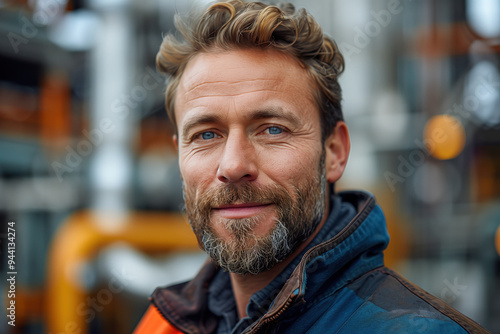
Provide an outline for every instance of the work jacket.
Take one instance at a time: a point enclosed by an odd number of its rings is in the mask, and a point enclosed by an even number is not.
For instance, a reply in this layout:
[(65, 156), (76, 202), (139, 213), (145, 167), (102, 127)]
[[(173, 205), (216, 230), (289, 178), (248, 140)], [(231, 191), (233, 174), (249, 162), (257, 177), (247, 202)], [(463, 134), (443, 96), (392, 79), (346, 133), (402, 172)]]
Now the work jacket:
[[(342, 192), (338, 194), (342, 200), (350, 202), (356, 209), (355, 217), (334, 237), (311, 248), (305, 253), (289, 278), (261, 316), (245, 329), (243, 333), (446, 333), (488, 333), (484, 328), (440, 300), (424, 291), (383, 265), (383, 252), (389, 240), (383, 213), (371, 195), (363, 192)], [(166, 288), (158, 288), (153, 294), (151, 300), (152, 304), (136, 329), (135, 334), (200, 333), (216, 333), (219, 319), (209, 311), (207, 297), (210, 284), (219, 269), (208, 261), (193, 280)]]

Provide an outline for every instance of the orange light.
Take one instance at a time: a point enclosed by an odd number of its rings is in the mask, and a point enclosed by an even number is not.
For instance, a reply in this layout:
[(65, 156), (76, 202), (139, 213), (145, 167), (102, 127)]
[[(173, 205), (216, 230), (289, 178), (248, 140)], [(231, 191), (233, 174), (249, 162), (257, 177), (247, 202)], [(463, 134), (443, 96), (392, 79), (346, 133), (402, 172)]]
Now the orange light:
[(424, 140), (426, 143), (426, 147), (430, 154), (436, 158), (442, 160), (446, 160), (454, 158), (461, 153), (465, 145), (465, 141), (466, 137), (464, 128), (458, 119), (450, 115), (438, 115), (429, 119), (424, 129)]

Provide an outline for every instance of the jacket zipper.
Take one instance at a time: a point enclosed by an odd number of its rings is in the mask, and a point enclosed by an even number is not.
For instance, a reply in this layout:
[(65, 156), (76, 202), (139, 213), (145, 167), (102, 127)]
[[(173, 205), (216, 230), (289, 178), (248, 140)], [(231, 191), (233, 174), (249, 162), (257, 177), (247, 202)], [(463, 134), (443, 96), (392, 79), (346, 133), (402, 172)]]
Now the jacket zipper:
[[(286, 311), (292, 302), (292, 300), (296, 295), (292, 294), (287, 300), (283, 306), (278, 312), (273, 315), (269, 317), (264, 319), (251, 330), (248, 332), (242, 332), (245, 334), (254, 334), (265, 324), (275, 320), (285, 311)], [(350, 226), (353, 221), (359, 219), (359, 214), (365, 211), (368, 206), (372, 203), (373, 199), (369, 198), (360, 209), (358, 214), (343, 230), (339, 232), (337, 236), (330, 240), (325, 243), (330, 244), (335, 243), (345, 235), (352, 227)], [(306, 252), (302, 258), (302, 260), (306, 259), (309, 255), (318, 249), (321, 244), (310, 249)], [(308, 261), (301, 261), (299, 264), (299, 272), (303, 272), (305, 266)], [(299, 279), (300, 284), (301, 279)]]
[(292, 296), (289, 296), (285, 303), (278, 311), (278, 312), (273, 315), (269, 317), (264, 319), (251, 330), (245, 334), (250, 334), (257, 333), (258, 330), (265, 324), (275, 320), (283, 313), (288, 309), (295, 295), (290, 295)]

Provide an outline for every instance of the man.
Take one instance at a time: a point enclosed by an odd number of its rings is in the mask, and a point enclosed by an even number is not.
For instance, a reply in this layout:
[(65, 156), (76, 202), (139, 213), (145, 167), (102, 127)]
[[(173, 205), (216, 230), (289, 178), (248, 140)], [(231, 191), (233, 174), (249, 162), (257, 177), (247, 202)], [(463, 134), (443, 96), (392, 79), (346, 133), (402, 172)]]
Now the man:
[(213, 5), (192, 22), (176, 22), (184, 41), (179, 41), (170, 35), (165, 38), (157, 57), (157, 68), (171, 77), (166, 92), (167, 111), (176, 129), (174, 141), (178, 149), (187, 216), (201, 246), (211, 257), (193, 281), (155, 290), (151, 304), (135, 333), (292, 333), (319, 332), (352, 333), (423, 332), (445, 333), (486, 332), (479, 325), (383, 266), (383, 252), (389, 240), (382, 212), (371, 195), (363, 192), (346, 192), (335, 194), (333, 185), (343, 174), (350, 148), (348, 129), (342, 119), (340, 87), (337, 80), (343, 69), (344, 61), (335, 43), (323, 34), (318, 24), (304, 11), (295, 12), (292, 5), (277, 7), (234, 0)]

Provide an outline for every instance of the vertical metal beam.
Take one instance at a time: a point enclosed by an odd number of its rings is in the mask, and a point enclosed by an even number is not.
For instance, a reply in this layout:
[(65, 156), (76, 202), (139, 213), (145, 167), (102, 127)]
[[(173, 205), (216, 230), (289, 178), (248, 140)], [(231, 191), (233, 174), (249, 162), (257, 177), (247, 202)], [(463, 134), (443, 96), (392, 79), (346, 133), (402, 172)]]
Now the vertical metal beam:
[(96, 44), (91, 54), (91, 132), (89, 136), (94, 139), (95, 150), (90, 166), (90, 181), (91, 207), (97, 211), (103, 211), (124, 212), (128, 210), (132, 175), (132, 162), (131, 145), (135, 130), (136, 113), (137, 103), (131, 100), (130, 91), (135, 68), (133, 59), (134, 47), (133, 21), (131, 17), (130, 4), (128, 0), (114, 0), (102, 1), (92, 0), (89, 4), (101, 17)]

